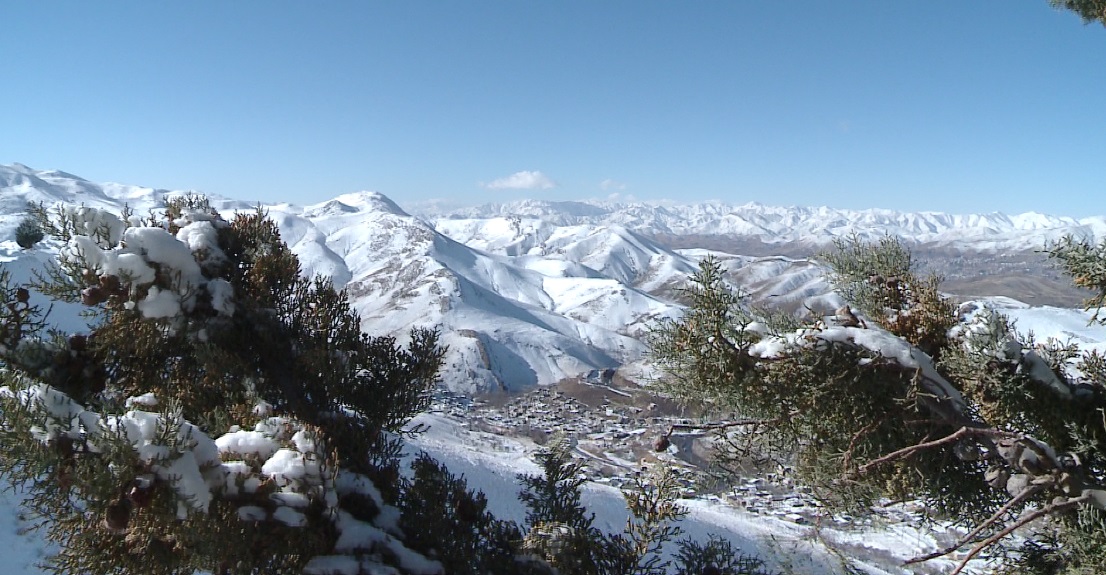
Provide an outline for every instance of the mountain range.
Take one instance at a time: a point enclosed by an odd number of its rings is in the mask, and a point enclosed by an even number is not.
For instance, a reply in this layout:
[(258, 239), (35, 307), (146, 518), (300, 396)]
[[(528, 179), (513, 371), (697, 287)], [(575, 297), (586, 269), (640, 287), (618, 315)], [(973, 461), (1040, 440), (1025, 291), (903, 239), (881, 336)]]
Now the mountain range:
[(1031, 250), (1067, 235), (1089, 238), (1106, 237), (1106, 216), (1078, 218), (1048, 215), (1034, 212), (1012, 215), (998, 213), (961, 215), (937, 212), (901, 212), (882, 209), (848, 210), (825, 207), (779, 207), (753, 202), (740, 205), (717, 202), (682, 204), (671, 202), (617, 202), (609, 201), (563, 202), (536, 200), (521, 200), (443, 211), (430, 204), (413, 206), (413, 211), (450, 230), (464, 228), (463, 221), (496, 218), (535, 219), (554, 227), (583, 225), (598, 226), (621, 226), (649, 236), (735, 236), (775, 244), (796, 243), (823, 246), (837, 239), (855, 235), (863, 239), (876, 239), (888, 234), (916, 244), (961, 248), (974, 251), (1003, 250)]
[[(308, 274), (323, 274), (347, 289), (368, 333), (404, 335), (412, 326), (438, 326), (449, 349), (442, 380), (453, 391), (474, 392), (549, 384), (597, 369), (631, 366), (635, 373), (647, 373), (645, 336), (653, 323), (680, 314), (679, 290), (704, 256), (720, 257), (731, 279), (757, 301), (797, 309), (830, 310), (841, 303), (825, 280), (825, 269), (810, 259), (775, 255), (745, 256), (693, 247), (697, 238), (727, 237), (783, 247), (787, 243), (820, 247), (849, 234), (870, 239), (890, 234), (919, 245), (992, 252), (1031, 249), (1067, 234), (1097, 238), (1106, 237), (1106, 218), (1077, 219), (1036, 214), (951, 215), (936, 213), (902, 213), (883, 210), (849, 211), (826, 208), (782, 208), (759, 205), (523, 201), (445, 211), (414, 207), (410, 214), (386, 196), (375, 192), (356, 192), (310, 206), (276, 204), (264, 206)], [(29, 202), (82, 204), (117, 211), (126, 206), (140, 214), (183, 192), (112, 183), (94, 183), (61, 171), (42, 171), (18, 164), (0, 167), (0, 262), (19, 280), (28, 278), (59, 246), (46, 242), (26, 252), (11, 240)], [(211, 203), (222, 212), (254, 209), (257, 205), (214, 196)], [(684, 249), (675, 249), (665, 238), (683, 238)]]

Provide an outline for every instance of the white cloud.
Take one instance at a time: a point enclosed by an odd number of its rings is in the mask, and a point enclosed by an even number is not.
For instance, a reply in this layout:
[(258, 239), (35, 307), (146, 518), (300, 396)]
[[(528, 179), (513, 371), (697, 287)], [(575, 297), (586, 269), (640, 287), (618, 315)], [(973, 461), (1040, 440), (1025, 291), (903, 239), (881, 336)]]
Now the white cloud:
[(506, 190), (510, 189), (527, 190), (546, 190), (556, 188), (556, 183), (551, 179), (539, 171), (520, 171), (505, 177), (496, 179), (481, 186), (490, 190)]
[(608, 178), (603, 180), (600, 184), (600, 188), (605, 191), (620, 191), (624, 190), (628, 187), (625, 183), (621, 182)]

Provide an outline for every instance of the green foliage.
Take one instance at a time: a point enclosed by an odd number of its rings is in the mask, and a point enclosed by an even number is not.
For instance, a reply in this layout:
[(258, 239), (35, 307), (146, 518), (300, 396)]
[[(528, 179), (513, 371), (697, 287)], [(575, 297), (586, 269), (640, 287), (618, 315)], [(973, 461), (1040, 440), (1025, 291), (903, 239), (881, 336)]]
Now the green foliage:
[(675, 575), (701, 575), (712, 573), (719, 575), (765, 575), (769, 573), (763, 561), (755, 557), (742, 554), (727, 540), (711, 535), (706, 542), (700, 543), (689, 539), (681, 541), (681, 546), (676, 558), (678, 568)]
[(1050, 3), (1053, 7), (1070, 10), (1076, 13), (1083, 19), (1085, 23), (1089, 23), (1097, 21), (1106, 27), (1106, 0), (1050, 0)]
[[(927, 408), (915, 372), (871, 350), (844, 342), (821, 341), (819, 327), (804, 328), (778, 342), (789, 351), (772, 358), (760, 358), (752, 351), (758, 342), (771, 341), (771, 330), (761, 325), (724, 280), (718, 263), (707, 259), (691, 279), (691, 306), (683, 318), (660, 325), (654, 333), (654, 356), (669, 375), (664, 387), (681, 399), (708, 402), (724, 416), (757, 421), (755, 432), (743, 428), (736, 436), (744, 439), (740, 455), (761, 458), (785, 457), (802, 480), (816, 489), (827, 504), (855, 511), (877, 498), (921, 491), (937, 508), (962, 508), (966, 498), (940, 481), (948, 465), (957, 465), (944, 449), (887, 466), (863, 477), (848, 476), (861, 463), (928, 438), (953, 432), (957, 427), (940, 421)], [(843, 264), (836, 275), (852, 293), (867, 299), (869, 313), (888, 317), (889, 307), (904, 316), (921, 306), (911, 299), (913, 278), (909, 253), (896, 241), (886, 240), (874, 248), (854, 243), (839, 243), (839, 252), (826, 259)], [(891, 289), (866, 281), (875, 272), (902, 278), (902, 288)], [(720, 443), (738, 448), (739, 442), (731, 432)], [(982, 484), (982, 469), (976, 469), (972, 489)]]
[(593, 525), (594, 515), (590, 515), (582, 505), (580, 489), (585, 481), (580, 463), (571, 459), (568, 442), (560, 440), (538, 454), (538, 462), (544, 472), (539, 476), (520, 476), (524, 489), (518, 497), (528, 508), (526, 522), (530, 527), (523, 544), (524, 548), (541, 556), (563, 575), (580, 575), (601, 573), (604, 565), (611, 559), (604, 534)]
[[(9, 393), (0, 396), (0, 412), (4, 418), (0, 439), (6, 447), (0, 470), (6, 480), (23, 487), (31, 495), (26, 504), (31, 517), (45, 526), (47, 539), (57, 544), (60, 550), (45, 567), (52, 573), (188, 573), (205, 570), (236, 574), (257, 573), (300, 573), (307, 559), (327, 551), (334, 536), (326, 521), (313, 521), (314, 529), (307, 532), (275, 522), (261, 524), (239, 521), (237, 515), (241, 501), (218, 500), (204, 513), (181, 513), (183, 503), (169, 481), (157, 477), (156, 466), (168, 464), (190, 448), (190, 436), (182, 431), (179, 412), (170, 411), (158, 422), (157, 442), (167, 446), (167, 451), (151, 460), (143, 459), (133, 448), (125, 427), (106, 428), (94, 444), (88, 437), (78, 437), (46, 431), (67, 423)], [(9, 390), (20, 392), (29, 382), (9, 376)], [(42, 400), (54, 404), (62, 399), (56, 398)], [(264, 501), (265, 493), (259, 493), (258, 502)]]
[(657, 325), (649, 337), (653, 358), (663, 371), (674, 376), (657, 382), (662, 390), (671, 392), (674, 397), (687, 401), (723, 402), (725, 407), (739, 407), (744, 411), (756, 411), (760, 404), (751, 396), (757, 392), (755, 385), (760, 380), (755, 361), (747, 352), (748, 347), (761, 339), (762, 334), (749, 328), (758, 322), (758, 318), (744, 303), (744, 298), (727, 283), (719, 260), (709, 257), (701, 262), (699, 268), (690, 278), (690, 286), (682, 291), (688, 303), (685, 315), (678, 320), (664, 320)]
[(11, 276), (7, 270), (0, 269), (0, 356), (12, 354), (28, 364), (43, 365), (51, 360), (51, 354), (49, 349), (35, 341), (34, 337), (43, 330), (45, 313), (41, 306), (30, 304), (30, 291), (25, 287), (11, 285)]
[(517, 525), (495, 519), (487, 510), (487, 497), (482, 493), (469, 490), (464, 480), (453, 475), (443, 466), (425, 454), (420, 454), (412, 464), (413, 475), (410, 485), (405, 491), (400, 508), (402, 512), (400, 527), (408, 536), (405, 544), (441, 562), (447, 573), (459, 575), (484, 575), (490, 573), (522, 573), (527, 568), (516, 560), (517, 544), (523, 537)]
[(1096, 575), (1106, 572), (1106, 556), (1101, 552), (1106, 546), (1106, 513), (1096, 509), (1084, 509), (1058, 521), (1056, 525), (1039, 530), (1014, 547), (1002, 550), (1002, 555), (1006, 560), (997, 573), (1003, 575)]
[[(1073, 346), (1050, 341), (1023, 351), (1014, 328), (1005, 317), (990, 310), (981, 310), (979, 314), (987, 328), (963, 336), (964, 345), (949, 350), (942, 365), (948, 374), (959, 383), (961, 390), (976, 408), (981, 419), (1003, 429), (1017, 429), (1044, 441), (1057, 451), (1076, 453), (1085, 465), (1096, 469), (1106, 463), (1102, 458), (1106, 451), (1106, 428), (1102, 420), (1103, 392), (1102, 380), (1091, 380), (1075, 385), (1064, 372), (1064, 366), (1070, 362), (1079, 365), (1083, 374), (1095, 374), (1103, 357), (1096, 352), (1083, 357)], [(1040, 369), (1047, 365), (1045, 373), (1055, 375), (1052, 385), (1035, 376), (1033, 367)], [(1081, 401), (1072, 401), (1072, 394), (1080, 396)]]
[(659, 575), (672, 572), (683, 573), (693, 564), (697, 568), (744, 566), (745, 571), (735, 571), (741, 575), (768, 575), (761, 562), (736, 550), (729, 543), (713, 539), (701, 546), (689, 539), (676, 542), (675, 565), (664, 558), (665, 547), (683, 532), (675, 523), (688, 513), (678, 503), (678, 486), (674, 475), (664, 468), (636, 475), (632, 485), (622, 491), (631, 515), (622, 534), (606, 534), (593, 526), (593, 518), (580, 503), (580, 489), (584, 482), (580, 463), (572, 459), (568, 443), (560, 439), (537, 456), (544, 473), (540, 476), (521, 476), (525, 488), (519, 497), (528, 507), (527, 521), (529, 528), (523, 541), (523, 549), (536, 555), (562, 575)]
[(835, 240), (833, 250), (821, 253), (819, 257), (833, 269), (833, 281), (838, 291), (846, 300), (855, 304), (869, 317), (878, 318), (884, 315), (887, 308), (896, 309), (903, 305), (899, 290), (902, 280), (914, 276), (915, 268), (911, 252), (895, 237), (885, 236), (877, 243), (871, 244), (854, 235), (848, 238)]
[(634, 476), (632, 486), (623, 492), (631, 514), (624, 532), (634, 569), (634, 575), (662, 575), (668, 571), (671, 562), (662, 559), (661, 552), (663, 546), (682, 533), (681, 529), (672, 523), (687, 515), (687, 511), (675, 502), (679, 494), (679, 486), (676, 476), (669, 468), (661, 467), (657, 472), (650, 474), (639, 473)]
[[(908, 249), (892, 237), (870, 245), (851, 237), (821, 257), (830, 265), (835, 286), (864, 317), (857, 318), (849, 307), (787, 333), (768, 329), (727, 285), (718, 264), (707, 260), (693, 277), (692, 306), (683, 318), (660, 325), (653, 335), (657, 363), (668, 372), (667, 390), (685, 401), (703, 402), (731, 424), (722, 428), (720, 460), (752, 454), (784, 460), (828, 507), (862, 514), (878, 499), (921, 499), (934, 514), (978, 527), (970, 535), (944, 553), (973, 544), (971, 556), (1002, 538), (1005, 529), (1046, 518), (1055, 535), (1052, 543), (1035, 543), (1006, 559), (1012, 569), (1055, 565), (1049, 573), (1088, 573), (1100, 568), (1097, 557), (1089, 554), (1106, 535), (1099, 517), (1106, 502), (1106, 418), (1106, 361), (1100, 353), (1083, 353), (1071, 342), (1026, 342), (1002, 316), (988, 309), (960, 311), (939, 292), (939, 277), (918, 278)], [(1050, 249), (1076, 283), (1099, 293), (1087, 305), (1098, 308), (1106, 301), (1106, 244), (1096, 247), (1068, 239)]]
[(939, 293), (940, 278), (936, 276), (917, 277), (911, 252), (899, 239), (888, 236), (880, 239), (878, 243), (869, 244), (855, 237), (835, 241), (835, 249), (820, 255), (833, 270), (832, 280), (838, 292), (861, 311), (868, 318), (890, 332), (905, 339), (937, 361), (947, 344), (947, 333), (957, 322), (954, 305)]
[[(65, 244), (57, 264), (43, 275), (35, 287), (49, 296), (86, 305), (93, 325), (89, 333), (51, 336), (42, 332), (41, 310), (28, 304), (27, 288), (8, 286), (6, 273), (0, 277), (0, 324), (0, 363), (6, 386), (0, 396), (1, 476), (30, 492), (31, 510), (51, 539), (63, 545), (48, 567), (57, 573), (300, 573), (312, 558), (332, 552), (337, 536), (332, 482), (337, 469), (374, 476), (383, 492), (400, 490), (395, 431), (426, 405), (443, 352), (435, 332), (415, 329), (404, 347), (393, 338), (364, 335), (346, 294), (325, 280), (302, 278), (297, 260), (282, 241), (276, 226), (260, 211), (224, 221), (202, 197), (186, 197), (171, 201), (162, 217), (141, 221), (82, 207), (33, 209), (44, 230)], [(279, 488), (308, 502), (290, 521), (274, 520), (282, 504), (271, 498), (279, 486), (264, 481), (247, 491), (229, 486), (213, 490), (210, 504), (182, 486), (190, 464), (204, 475), (219, 471), (206, 459), (196, 461), (191, 451), (225, 432), (256, 426), (315, 471), (318, 483)], [(145, 417), (123, 401), (148, 394), (166, 409)], [(158, 427), (151, 439), (136, 440), (134, 425), (142, 420)], [(262, 478), (261, 459), (246, 457), (240, 473)], [(270, 411), (284, 416), (277, 428), (265, 423)], [(241, 520), (243, 512), (269, 520)]]
[(23, 219), (17, 227), (15, 231), (15, 241), (22, 249), (30, 249), (36, 244), (44, 239), (44, 233), (33, 217), (28, 216)]
[(1060, 268), (1071, 278), (1076, 286), (1088, 290), (1093, 294), (1085, 302), (1085, 309), (1094, 311), (1094, 319), (1106, 324), (1106, 318), (1099, 318), (1099, 312), (1106, 303), (1106, 239), (1096, 245), (1086, 240), (1078, 240), (1070, 235), (1046, 248), (1050, 259), (1056, 260)]

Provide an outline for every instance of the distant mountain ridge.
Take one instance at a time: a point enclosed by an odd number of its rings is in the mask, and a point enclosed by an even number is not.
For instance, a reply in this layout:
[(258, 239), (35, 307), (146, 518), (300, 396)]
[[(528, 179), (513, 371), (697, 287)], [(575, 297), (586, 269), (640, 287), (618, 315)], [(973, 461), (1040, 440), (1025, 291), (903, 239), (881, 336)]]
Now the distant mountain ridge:
[(912, 243), (939, 245), (980, 251), (1012, 249), (1018, 250), (1037, 249), (1046, 242), (1068, 235), (1099, 240), (1106, 236), (1106, 216), (1079, 218), (1049, 215), (1034, 212), (1012, 215), (995, 212), (988, 214), (953, 214), (938, 212), (902, 212), (882, 209), (850, 210), (821, 207), (777, 207), (754, 202), (740, 205), (715, 202), (684, 204), (669, 202), (612, 202), (606, 201), (562, 202), (539, 200), (521, 200), (443, 211), (414, 212), (441, 227), (457, 227), (450, 221), (510, 217), (536, 219), (555, 225), (618, 225), (646, 235), (705, 236), (733, 235), (756, 238), (767, 243), (800, 243), (822, 245), (855, 234), (868, 240), (891, 234)]

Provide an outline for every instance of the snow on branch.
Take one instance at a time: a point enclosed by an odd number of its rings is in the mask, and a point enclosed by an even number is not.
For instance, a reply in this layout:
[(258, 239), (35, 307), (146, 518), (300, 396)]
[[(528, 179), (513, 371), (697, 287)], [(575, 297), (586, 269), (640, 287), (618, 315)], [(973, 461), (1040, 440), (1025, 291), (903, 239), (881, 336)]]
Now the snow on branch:
[[(385, 549), (407, 573), (430, 575), (442, 574), (442, 565), (405, 547), (395, 535), (398, 510), (386, 505), (376, 487), (363, 475), (339, 472), (329, 459), (321, 436), (314, 428), (287, 417), (270, 417), (258, 422), (253, 430), (235, 429), (213, 440), (198, 427), (173, 412), (158, 413), (133, 408), (120, 415), (100, 414), (85, 408), (62, 392), (39, 382), (22, 388), (0, 387), (0, 398), (12, 400), (32, 415), (28, 420), (42, 423), (25, 430), (44, 445), (51, 445), (61, 437), (80, 444), (84, 453), (100, 454), (121, 442), (131, 447), (136, 459), (147, 470), (142, 489), (147, 491), (153, 482), (162, 482), (170, 487), (177, 497), (177, 518), (182, 520), (192, 513), (206, 513), (215, 499), (237, 502), (240, 521), (274, 521), (294, 528), (309, 525), (305, 512), (311, 505), (321, 505), (339, 533), (333, 555), (317, 557), (308, 562), (305, 573), (353, 574), (381, 566), (376, 559), (357, 556)], [(370, 498), (381, 511), (371, 525), (340, 509), (339, 495), (354, 493)], [(157, 406), (157, 397), (150, 393), (124, 400), (128, 406)]]
[(951, 405), (953, 414), (962, 415), (965, 411), (965, 401), (960, 391), (942, 376), (926, 354), (900, 337), (878, 327), (827, 326), (814, 328), (805, 328), (780, 336), (765, 337), (751, 346), (748, 353), (752, 356), (766, 360), (782, 357), (801, 349), (822, 349), (831, 344), (840, 344), (867, 350), (876, 356), (888, 360), (906, 370), (915, 371), (924, 391), (942, 405)]

